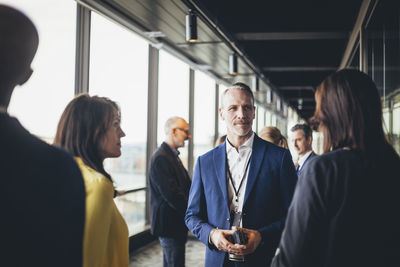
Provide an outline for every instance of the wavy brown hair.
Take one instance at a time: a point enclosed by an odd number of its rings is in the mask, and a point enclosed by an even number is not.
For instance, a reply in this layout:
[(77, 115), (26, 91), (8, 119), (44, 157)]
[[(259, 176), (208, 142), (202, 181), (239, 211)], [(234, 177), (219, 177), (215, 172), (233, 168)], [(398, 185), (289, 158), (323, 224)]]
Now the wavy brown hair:
[(349, 69), (343, 69), (327, 77), (318, 88), (316, 92), (316, 100), (317, 104), (315, 113), (311, 120), (311, 124), (322, 131), (324, 135), (324, 152), (340, 148), (346, 147), (363, 151), (369, 160), (378, 155), (382, 148), (389, 148), (393, 150), (386, 140), (383, 129), (381, 100), (376, 86), (370, 77), (366, 74), (357, 70)]
[(103, 152), (101, 147), (101, 143), (107, 130), (111, 125), (116, 111), (120, 113), (118, 105), (113, 101), (105, 97), (91, 96), (83, 94), (76, 97), (68, 104), (63, 113), (59, 122), (55, 139), (54, 144), (62, 147), (71, 153), (75, 156), (80, 157), (86, 165), (101, 173), (111, 180), (111, 176), (104, 170), (103, 161)]

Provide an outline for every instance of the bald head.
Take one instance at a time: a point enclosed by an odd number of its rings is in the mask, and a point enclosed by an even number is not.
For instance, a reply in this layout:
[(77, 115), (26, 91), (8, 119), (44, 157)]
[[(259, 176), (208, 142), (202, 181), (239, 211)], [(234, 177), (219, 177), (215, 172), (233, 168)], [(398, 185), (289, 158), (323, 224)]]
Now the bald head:
[(30, 66), (37, 49), (39, 40), (37, 31), (31, 20), (18, 10), (4, 5), (0, 5), (0, 104), (4, 105), (8, 105), (9, 99), (13, 90), (16, 85), (22, 84), (29, 79), (31, 72)]
[(171, 135), (173, 129), (177, 127), (180, 127), (182, 123), (186, 123), (186, 122), (183, 118), (175, 116), (170, 118), (166, 121), (164, 128), (165, 134), (167, 136)]
[(178, 149), (179, 147), (183, 147), (184, 145), (185, 140), (187, 140), (191, 138), (190, 130), (188, 124), (183, 118), (179, 117), (171, 117), (166, 121), (164, 129), (165, 131), (166, 137), (165, 142), (169, 144), (172, 148)]

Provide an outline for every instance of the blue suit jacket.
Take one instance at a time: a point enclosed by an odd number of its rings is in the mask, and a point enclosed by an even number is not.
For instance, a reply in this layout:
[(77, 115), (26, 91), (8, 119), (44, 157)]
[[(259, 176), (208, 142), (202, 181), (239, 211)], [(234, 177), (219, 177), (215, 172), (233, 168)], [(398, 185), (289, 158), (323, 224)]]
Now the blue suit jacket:
[[(263, 140), (255, 135), (242, 213), (243, 217), (242, 222), (244, 228), (254, 229), (260, 231), (262, 238), (262, 242), (255, 252), (247, 257), (249, 266), (265, 266), (269, 265), (279, 242), (287, 211), (291, 201), (296, 183), (297, 177), (289, 151)], [(196, 166), (189, 196), (188, 207), (185, 218), (186, 224), (191, 232), (200, 240), (207, 245), (205, 266), (215, 267), (223, 266), (224, 258), (226, 253), (218, 250), (207, 244), (210, 232), (213, 228), (230, 229), (229, 214), (229, 205), (226, 172), (226, 144), (224, 143), (218, 147), (199, 157)]]

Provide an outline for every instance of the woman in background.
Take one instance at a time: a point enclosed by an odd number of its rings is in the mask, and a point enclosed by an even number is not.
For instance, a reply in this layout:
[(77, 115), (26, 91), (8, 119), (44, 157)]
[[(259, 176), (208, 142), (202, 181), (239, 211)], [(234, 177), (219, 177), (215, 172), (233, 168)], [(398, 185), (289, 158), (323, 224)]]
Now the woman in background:
[(83, 176), (86, 190), (86, 210), (84, 240), (83, 267), (129, 267), (128, 229), (124, 220), (113, 201), (114, 189), (111, 176), (105, 170), (103, 164), (104, 159), (117, 157), (121, 156), (121, 137), (126, 136), (120, 127), (120, 112), (116, 103), (106, 98), (86, 95), (79, 95), (68, 104), (61, 117), (56, 134), (55, 145), (61, 146), (72, 154), (79, 166)]
[(316, 91), (316, 109), (312, 122), (324, 134), (324, 155), (311, 159), (303, 172), (303, 178), (299, 180), (288, 215), (277, 254), (273, 261), (272, 266), (308, 267), (313, 266), (336, 266), (341, 267), (368, 266), (400, 266), (400, 258), (397, 254), (400, 250), (400, 193), (400, 159), (385, 137), (382, 124), (382, 113), (381, 100), (376, 86), (366, 74), (355, 70), (341, 70), (326, 78)]
[(259, 136), (263, 139), (267, 141), (275, 144), (286, 149), (288, 149), (288, 144), (286, 138), (283, 136), (278, 128), (271, 126), (267, 126), (260, 130)]

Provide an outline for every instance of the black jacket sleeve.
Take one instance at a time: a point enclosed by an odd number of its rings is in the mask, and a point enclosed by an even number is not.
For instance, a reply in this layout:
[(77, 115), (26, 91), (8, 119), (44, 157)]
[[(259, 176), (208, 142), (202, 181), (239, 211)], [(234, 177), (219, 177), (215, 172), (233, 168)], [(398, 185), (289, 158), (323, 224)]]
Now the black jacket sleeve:
[(330, 175), (327, 166), (317, 166), (313, 160), (306, 167), (302, 176), (298, 183), (288, 214), (286, 224), (282, 236), (279, 247), (272, 262), (272, 267), (322, 266), (326, 251), (326, 235), (326, 231), (327, 223), (325, 222), (326, 218), (326, 175)]

